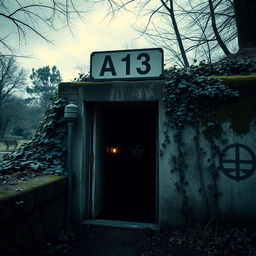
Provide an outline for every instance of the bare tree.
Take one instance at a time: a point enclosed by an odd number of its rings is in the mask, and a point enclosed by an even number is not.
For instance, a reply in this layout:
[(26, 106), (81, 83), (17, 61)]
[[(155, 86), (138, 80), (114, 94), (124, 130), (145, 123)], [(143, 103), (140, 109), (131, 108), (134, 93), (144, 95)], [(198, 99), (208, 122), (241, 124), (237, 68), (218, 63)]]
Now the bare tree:
[(135, 28), (141, 35), (145, 36), (155, 45), (165, 48), (167, 53), (174, 62), (178, 63), (182, 66), (188, 66), (191, 59), (202, 58), (212, 62), (212, 57), (216, 52), (219, 56), (219, 49), (222, 49), (225, 55), (230, 55), (229, 45), (233, 50), (236, 46), (236, 39), (237, 35), (235, 23), (233, 0), (157, 0), (159, 1), (145, 0), (141, 1), (131, 0), (122, 1), (116, 0), (109, 0), (112, 12), (113, 13), (117, 10), (124, 9), (136, 13), (138, 17), (143, 19), (147, 18), (143, 26), (135, 26)]
[(176, 39), (179, 47), (183, 62), (184, 62), (184, 66), (189, 66), (189, 63), (187, 57), (186, 52), (183, 45), (183, 41), (182, 41), (180, 33), (176, 19), (175, 14), (173, 2), (173, 0), (169, 0), (169, 6), (167, 5), (167, 1), (163, 0), (161, 0), (161, 2), (163, 6), (168, 12), (172, 22), (173, 29), (175, 33)]
[[(214, 3), (213, 0), (208, 0), (210, 13), (211, 23), (212, 21), (212, 27), (216, 40), (221, 48), (225, 54), (227, 56), (231, 54), (231, 53), (223, 41), (218, 30), (218, 28), (216, 22)], [(221, 2), (220, 0), (219, 3)]]
[[(78, 11), (74, 4), (73, 0), (46, 0), (42, 1), (38, 0), (16, 0), (10, 1), (0, 0), (0, 23), (6, 25), (1, 27), (0, 36), (0, 55), (8, 55), (15, 53), (15, 48), (13, 40), (16, 39), (16, 43), (20, 43), (27, 40), (28, 33), (33, 33), (43, 39), (49, 41), (48, 37), (42, 32), (42, 27), (45, 26), (56, 30), (59, 28), (68, 27), (70, 28), (71, 21), (74, 16), (83, 19), (82, 12)], [(5, 31), (4, 27), (9, 28)]]
[(0, 56), (0, 136), (1, 138), (4, 134), (9, 121), (9, 118), (7, 114), (6, 115), (7, 111), (5, 111), (6, 104), (12, 100), (13, 98), (13, 94), (14, 94), (23, 89), (25, 89), (26, 77), (26, 73), (23, 68), (20, 68), (16, 61), (14, 57), (8, 57)]
[[(143, 35), (153, 38), (157, 37), (161, 39), (164, 43), (166, 37), (159, 32), (158, 28), (161, 28), (163, 24), (162, 22), (165, 17), (168, 25), (169, 32), (172, 33), (172, 38), (169, 39), (174, 42), (177, 47), (174, 51), (172, 47), (172, 54), (177, 53), (176, 56), (182, 66), (189, 66), (189, 62), (187, 57), (186, 52), (180, 31), (179, 25), (176, 19), (175, 4), (175, 0), (161, 0), (157, 1), (147, 0), (142, 1), (130, 0), (123, 1), (121, 0), (107, 0), (111, 8), (111, 13), (114, 14), (116, 10), (124, 9), (136, 13), (138, 17), (147, 17), (146, 23), (142, 29), (135, 29)], [(158, 18), (157, 22), (154, 22), (154, 18)], [(133, 5), (132, 8), (128, 6)], [(159, 15), (161, 16), (159, 19)]]
[(216, 54), (220, 55), (219, 49), (222, 49), (223, 53), (227, 56), (231, 54), (231, 52), (229, 49), (229, 45), (235, 52), (237, 43), (236, 40), (237, 36), (237, 32), (235, 22), (234, 9), (232, 0), (197, 0), (195, 1), (187, 1), (186, 4), (187, 7), (181, 7), (181, 16), (186, 17), (186, 20), (188, 20), (188, 30), (184, 34), (187, 40), (192, 42), (193, 41), (195, 42), (191, 48), (194, 49), (202, 56), (207, 56), (207, 61), (212, 61), (212, 56)]
[(19, 66), (14, 57), (7, 57), (1, 56), (0, 59), (0, 107), (7, 102), (11, 100), (11, 96), (16, 92), (21, 90), (24, 86), (26, 82), (26, 75), (27, 75), (24, 69)]

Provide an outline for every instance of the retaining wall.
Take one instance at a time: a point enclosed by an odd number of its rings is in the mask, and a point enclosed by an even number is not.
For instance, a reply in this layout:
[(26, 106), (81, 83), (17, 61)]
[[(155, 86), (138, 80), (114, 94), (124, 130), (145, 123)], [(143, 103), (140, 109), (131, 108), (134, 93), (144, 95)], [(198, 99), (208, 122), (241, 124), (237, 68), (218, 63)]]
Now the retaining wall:
[(0, 187), (0, 256), (32, 255), (36, 255), (36, 251), (49, 239), (56, 235), (57, 232), (64, 228), (65, 219), (66, 197), (66, 193), (67, 181), (65, 176), (40, 176), (21, 184), (9, 186), (5, 185)]

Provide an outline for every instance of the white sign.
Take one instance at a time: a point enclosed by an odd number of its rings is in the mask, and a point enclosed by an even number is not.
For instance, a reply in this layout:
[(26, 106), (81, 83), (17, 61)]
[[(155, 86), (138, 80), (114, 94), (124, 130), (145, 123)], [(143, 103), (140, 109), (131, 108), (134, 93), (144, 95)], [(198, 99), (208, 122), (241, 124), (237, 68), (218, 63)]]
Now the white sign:
[(160, 48), (153, 48), (151, 49), (125, 50), (119, 51), (97, 52), (93, 52), (91, 55), (91, 59), (90, 72), (92, 80), (102, 81), (105, 80), (130, 80), (153, 79), (159, 79), (163, 78), (163, 50)]

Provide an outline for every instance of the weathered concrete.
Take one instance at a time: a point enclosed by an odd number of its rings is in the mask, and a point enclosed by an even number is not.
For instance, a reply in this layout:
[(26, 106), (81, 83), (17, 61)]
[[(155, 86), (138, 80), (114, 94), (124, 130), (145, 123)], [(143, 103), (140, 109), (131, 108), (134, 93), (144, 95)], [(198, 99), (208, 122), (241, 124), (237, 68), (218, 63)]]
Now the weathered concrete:
[(36, 250), (44, 243), (64, 227), (66, 209), (66, 177), (56, 176), (39, 176), (23, 184), (8, 186), (1, 186), (0, 191), (0, 253), (2, 256), (13, 255), (34, 255)]
[[(224, 222), (247, 224), (256, 220), (256, 207), (254, 203), (256, 199), (255, 181), (256, 182), (254, 159), (244, 148), (240, 148), (240, 144), (250, 148), (251, 152), (256, 153), (255, 134), (255, 125), (256, 105), (255, 99), (256, 91), (256, 78), (251, 76), (246, 78), (226, 77), (222, 78), (227, 85), (240, 92), (240, 99), (231, 103), (219, 103), (214, 106), (216, 117), (221, 124), (223, 132), (221, 137), (214, 142), (218, 150), (214, 152), (209, 142), (205, 137), (202, 130), (203, 126), (199, 127), (198, 131), (191, 127), (186, 127), (184, 132), (182, 149), (186, 155), (185, 159), (179, 159), (185, 163), (184, 171), (185, 179), (183, 187), (179, 187), (180, 173), (176, 171), (175, 161), (178, 161), (178, 146), (174, 139), (175, 129), (168, 129), (170, 140), (162, 156), (159, 151), (163, 142), (166, 129), (165, 124), (167, 120), (162, 100), (162, 90), (164, 86), (164, 81), (118, 82), (96, 83), (89, 82), (79, 83), (60, 83), (59, 88), (59, 97), (66, 98), (68, 102), (73, 102), (79, 106), (80, 116), (76, 128), (73, 152), (74, 156), (75, 188), (73, 199), (73, 216), (77, 223), (90, 218), (91, 197), (90, 186), (90, 175), (89, 164), (91, 160), (89, 155), (88, 144), (90, 119), (88, 115), (90, 109), (100, 103), (108, 104), (127, 103), (133, 104), (137, 102), (156, 102), (158, 106), (157, 162), (157, 203), (156, 208), (158, 217), (156, 223), (161, 227), (174, 227), (187, 225), (192, 220), (202, 223), (212, 216)], [(225, 164), (225, 168), (234, 169), (229, 178), (219, 167), (222, 156), (221, 151), (231, 144), (235, 144), (233, 150), (227, 152), (223, 162), (229, 159), (234, 161)], [(242, 175), (252, 168), (252, 175), (245, 179), (235, 178), (231, 176)], [(201, 120), (204, 125), (208, 120)], [(215, 165), (215, 172), (210, 168)], [(198, 144), (194, 143), (197, 136)], [(239, 159), (246, 162), (239, 163)]]
[(89, 163), (88, 140), (88, 128), (89, 124), (88, 115), (88, 111), (89, 107), (99, 103), (109, 103), (111, 104), (133, 102), (160, 102), (162, 95), (162, 91), (164, 84), (164, 80), (157, 81), (156, 79), (151, 81), (115, 82), (92, 82), (70, 83), (60, 83), (58, 91), (59, 97), (67, 99), (66, 101), (75, 103), (79, 108), (79, 119), (76, 125), (74, 135), (74, 141), (73, 156), (74, 162), (73, 169), (75, 174), (73, 200), (73, 220), (77, 223), (89, 218), (90, 212), (90, 176), (88, 167)]
[[(187, 224), (190, 218), (200, 223), (204, 223), (211, 216), (226, 224), (252, 227), (256, 219), (256, 205), (253, 203), (256, 199), (256, 195), (255, 184), (256, 180), (255, 171), (255, 161), (247, 150), (240, 147), (241, 144), (252, 151), (252, 155), (256, 153), (256, 148), (255, 141), (256, 137), (255, 128), (256, 104), (255, 100), (256, 90), (256, 76), (250, 76), (248, 77), (220, 77), (227, 85), (234, 89), (239, 91), (240, 95), (239, 99), (232, 102), (222, 103), (218, 103), (214, 108), (216, 114), (216, 118), (221, 124), (222, 130), (221, 137), (217, 139), (213, 139), (216, 146), (216, 152), (212, 149), (210, 144), (203, 134), (203, 127), (201, 126), (198, 131), (191, 127), (186, 127), (183, 136), (183, 140), (182, 151), (186, 154), (184, 159), (181, 159), (185, 165), (184, 169), (185, 181), (184, 185), (178, 189), (180, 175), (175, 170), (174, 158), (178, 161), (178, 155), (177, 144), (174, 139), (175, 129), (170, 129), (169, 133), (170, 139), (170, 143), (165, 150), (164, 154), (159, 160), (159, 173), (160, 187), (159, 192), (160, 210), (160, 223), (164, 226), (176, 226)], [(231, 177), (226, 176), (220, 167), (220, 162), (222, 158), (222, 152), (228, 145), (232, 148), (225, 153), (224, 161), (229, 160), (234, 161), (231, 163), (224, 163), (225, 168), (234, 169), (231, 172)], [(159, 143), (164, 142), (164, 125), (165, 117), (159, 114), (161, 123), (159, 127)], [(246, 170), (251, 170), (252, 175), (245, 179), (236, 179), (236, 175), (244, 175), (243, 168)], [(184, 206), (184, 200), (187, 205), (188, 217), (180, 211)], [(215, 172), (210, 168), (213, 163), (215, 166)], [(186, 199), (184, 199), (183, 188), (186, 194)], [(198, 137), (198, 146), (194, 141)], [(202, 124), (208, 120), (201, 120)], [(241, 161), (249, 161), (247, 164)]]

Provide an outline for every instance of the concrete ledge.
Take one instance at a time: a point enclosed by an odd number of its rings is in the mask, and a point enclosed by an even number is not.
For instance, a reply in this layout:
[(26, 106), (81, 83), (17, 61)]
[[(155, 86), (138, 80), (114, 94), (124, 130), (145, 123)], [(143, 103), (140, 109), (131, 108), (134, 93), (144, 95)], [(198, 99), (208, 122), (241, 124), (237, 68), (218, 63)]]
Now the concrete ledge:
[(231, 87), (232, 88), (236, 89), (241, 88), (249, 88), (251, 87), (256, 89), (256, 75), (242, 75), (240, 76), (214, 76), (214, 78), (219, 78), (225, 84)]
[(1, 186), (0, 191), (0, 256), (9, 255), (35, 255), (36, 250), (59, 231), (64, 228), (66, 203), (66, 192), (67, 180), (66, 176), (39, 176), (23, 184), (8, 186)]
[(66, 184), (66, 176), (39, 176), (32, 180), (22, 184), (9, 186), (2, 186), (0, 189), (0, 224), (16, 216), (18, 216), (30, 210), (61, 193), (65, 192)]
[(101, 82), (72, 82), (60, 83), (58, 89), (59, 97), (68, 99), (68, 101), (77, 101), (81, 99), (86, 102), (92, 102), (97, 101), (101, 102), (108, 101), (116, 102), (139, 101), (159, 101), (162, 97), (162, 89), (165, 83), (165, 80), (147, 80), (145, 81), (123, 81)]

